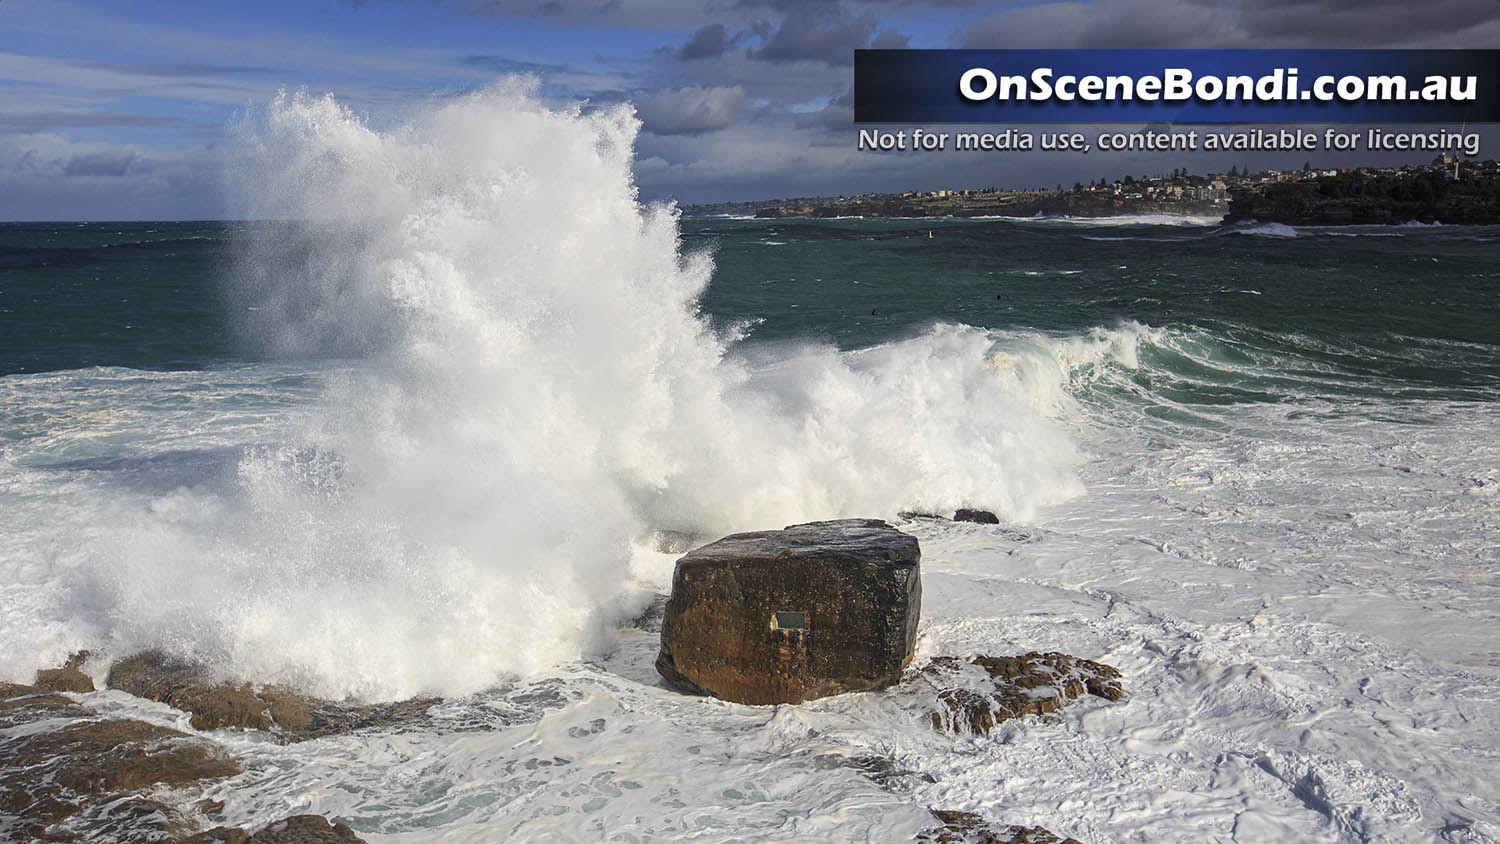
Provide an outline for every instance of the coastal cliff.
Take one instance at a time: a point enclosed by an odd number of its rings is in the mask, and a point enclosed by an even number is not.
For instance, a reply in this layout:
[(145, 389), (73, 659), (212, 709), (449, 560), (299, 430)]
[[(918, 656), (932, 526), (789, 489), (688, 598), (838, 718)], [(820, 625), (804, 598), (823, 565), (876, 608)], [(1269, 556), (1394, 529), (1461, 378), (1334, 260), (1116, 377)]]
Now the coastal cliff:
[(1253, 220), (1294, 225), (1330, 226), (1367, 224), (1388, 225), (1415, 222), (1463, 225), (1500, 225), (1500, 176), (1481, 174), (1455, 179), (1434, 169), (1392, 176), (1352, 172), (1310, 180), (1264, 184), (1233, 188), (1225, 224)]

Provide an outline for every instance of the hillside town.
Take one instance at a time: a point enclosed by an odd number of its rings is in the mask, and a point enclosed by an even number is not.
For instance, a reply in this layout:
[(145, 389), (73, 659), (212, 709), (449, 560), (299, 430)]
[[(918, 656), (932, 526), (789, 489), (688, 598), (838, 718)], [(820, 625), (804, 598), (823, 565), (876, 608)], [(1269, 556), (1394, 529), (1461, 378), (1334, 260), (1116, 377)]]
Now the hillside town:
[[(767, 201), (684, 206), (683, 213), (689, 216), (734, 215), (766, 218), (897, 217), (963, 217), (1059, 215), (1090, 217), (1130, 214), (1172, 214), (1203, 217), (1231, 216), (1231, 204), (1273, 195), (1288, 196), (1314, 189), (1332, 196), (1383, 194), (1403, 195), (1402, 184), (1421, 185), (1412, 201), (1429, 201), (1435, 213), (1443, 208), (1438, 198), (1456, 191), (1444, 189), (1444, 184), (1472, 183), (1455, 192), (1466, 195), (1500, 192), (1500, 161), (1464, 159), (1445, 152), (1425, 164), (1384, 167), (1317, 168), (1309, 161), (1297, 170), (1252, 170), (1235, 166), (1226, 173), (1191, 174), (1183, 167), (1164, 174), (1122, 177), (1043, 188), (1007, 189), (992, 187), (913, 190), (900, 193), (825, 197), (802, 197)], [(1433, 215), (1419, 213), (1416, 220)], [(1368, 210), (1354, 216), (1369, 216)]]

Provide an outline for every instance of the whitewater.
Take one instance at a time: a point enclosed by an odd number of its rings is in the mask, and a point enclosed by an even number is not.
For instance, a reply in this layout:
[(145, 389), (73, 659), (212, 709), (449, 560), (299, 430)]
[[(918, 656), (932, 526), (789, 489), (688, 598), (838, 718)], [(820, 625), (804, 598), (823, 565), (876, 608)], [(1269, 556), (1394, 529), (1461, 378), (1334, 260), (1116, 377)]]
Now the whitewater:
[[(153, 647), (209, 664), (221, 677), (281, 683), (328, 698), (373, 701), (441, 695), (425, 721), (282, 745), (257, 732), (213, 731), (247, 770), (194, 796), (224, 801), (224, 823), (250, 827), (299, 811), (341, 819), (370, 841), (903, 841), (932, 826), (931, 808), (964, 810), (1089, 841), (1500, 841), (1500, 411), (1494, 339), (1444, 337), (1445, 316), (1413, 309), (1421, 336), (1317, 324), (1234, 316), (1283, 302), (1275, 271), (1231, 277), (1232, 257), (1305, 247), (1286, 264), (1361, 277), (1323, 315), (1355, 311), (1402, 279), (1376, 274), (1405, 256), (1474, 278), (1479, 313), (1494, 306), (1487, 232), (1227, 230), (1148, 219), (1076, 225), (1037, 220), (921, 222), (683, 222), (669, 206), (639, 203), (631, 172), (636, 121), (629, 109), (550, 104), (520, 82), (422, 108), (379, 127), (328, 98), (288, 93), (246, 121), (238, 193), (246, 226), (219, 281), (239, 356), (194, 368), (91, 365), (0, 376), (0, 678), (19, 681), (86, 648), (99, 686), (111, 660)], [(677, 694), (657, 681), (653, 616), (683, 542), (843, 515), (886, 518), (921, 540), (924, 596), (916, 665), (934, 656), (1062, 651), (1119, 667), (1128, 696), (1116, 704), (1093, 698), (971, 738), (933, 731), (909, 686), (779, 707), (748, 707)], [(186, 714), (112, 690), (85, 696), (96, 708), (192, 732)], [(917, 516), (966, 506), (995, 510), (998, 527)], [(983, 304), (952, 292), (964, 272), (986, 285)], [(1202, 296), (1205, 317), (1170, 316), (1173, 300)], [(1102, 309), (1148, 318), (1096, 319), (1082, 296)], [(1369, 309), (1396, 321), (1394, 298)]]

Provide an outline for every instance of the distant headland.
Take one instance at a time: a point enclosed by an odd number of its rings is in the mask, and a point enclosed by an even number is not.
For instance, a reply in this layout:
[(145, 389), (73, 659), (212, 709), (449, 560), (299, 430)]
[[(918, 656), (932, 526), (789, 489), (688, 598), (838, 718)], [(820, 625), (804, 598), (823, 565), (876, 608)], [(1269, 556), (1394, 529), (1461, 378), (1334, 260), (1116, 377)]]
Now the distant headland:
[(1074, 184), (1071, 188), (1009, 190), (994, 188), (915, 190), (894, 194), (799, 198), (682, 206), (684, 216), (737, 215), (768, 219), (860, 217), (894, 218), (1071, 216), (1094, 217), (1153, 214), (1220, 218), (1227, 223), (1251, 220), (1298, 225), (1397, 224), (1412, 221), (1475, 225), (1500, 224), (1500, 162), (1461, 160), (1445, 154), (1424, 165), (1319, 169), (1307, 162), (1301, 170), (1248, 172), (1232, 167), (1229, 173), (1190, 174), (1181, 168), (1169, 174)]

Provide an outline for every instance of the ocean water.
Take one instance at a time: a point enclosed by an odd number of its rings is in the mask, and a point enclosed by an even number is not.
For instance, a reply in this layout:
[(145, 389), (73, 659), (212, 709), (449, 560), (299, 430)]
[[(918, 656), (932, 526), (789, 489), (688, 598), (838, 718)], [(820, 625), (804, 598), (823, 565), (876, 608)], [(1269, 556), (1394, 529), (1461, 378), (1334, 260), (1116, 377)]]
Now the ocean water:
[[(931, 824), (929, 807), (964, 810), (1094, 841), (1500, 841), (1500, 229), (1422, 226), (1303, 229), (1194, 220), (691, 220), (635, 200), (630, 112), (556, 107), (515, 84), (417, 111), (402, 125), (372, 128), (330, 99), (287, 95), (248, 122), (240, 197), (246, 223), (3, 224), (0, 238), (0, 679), (20, 681), (86, 647), (99, 680), (111, 659), (153, 646), (205, 661), (223, 674), (365, 701), (442, 694), (427, 721), (282, 746), (254, 733), (215, 732), (248, 771), (209, 790), (236, 826), (312, 811), (346, 821), (370, 841), (902, 841)], [(887, 517), (922, 541), (924, 600), (917, 658), (1060, 650), (1120, 667), (1129, 697), (1118, 704), (1090, 698), (977, 738), (934, 732), (913, 686), (780, 707), (748, 707), (676, 694), (656, 682), (656, 631), (640, 617), (667, 588), (675, 555), (661, 550), (664, 530), (702, 537), (839, 516)], [(117, 692), (96, 693), (96, 706), (188, 730), (185, 715)], [(999, 527), (899, 516), (991, 508)]]

